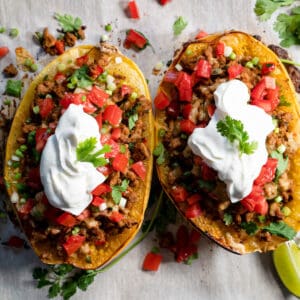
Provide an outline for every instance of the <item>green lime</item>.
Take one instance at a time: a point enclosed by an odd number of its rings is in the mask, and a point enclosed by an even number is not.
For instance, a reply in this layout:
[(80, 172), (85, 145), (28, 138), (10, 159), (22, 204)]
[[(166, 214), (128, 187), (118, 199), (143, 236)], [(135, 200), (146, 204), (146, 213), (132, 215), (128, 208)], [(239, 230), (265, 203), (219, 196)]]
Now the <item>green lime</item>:
[(277, 271), (279, 276), (283, 283), (290, 292), (299, 297), (300, 297), (300, 249), (298, 245), (293, 241), (288, 241), (278, 246), (278, 247), (273, 253), (273, 260)]

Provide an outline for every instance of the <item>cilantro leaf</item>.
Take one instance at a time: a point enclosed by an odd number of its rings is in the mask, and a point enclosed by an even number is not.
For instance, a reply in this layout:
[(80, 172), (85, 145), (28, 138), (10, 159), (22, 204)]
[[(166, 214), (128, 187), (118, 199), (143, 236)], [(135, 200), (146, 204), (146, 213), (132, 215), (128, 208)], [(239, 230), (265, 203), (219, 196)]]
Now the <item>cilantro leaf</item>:
[(288, 239), (289, 240), (293, 239), (296, 235), (296, 231), (292, 228), (282, 221), (278, 222), (273, 222), (271, 223), (267, 226), (263, 227), (263, 229), (275, 235), (281, 236)]
[(121, 184), (120, 186), (116, 185), (112, 187), (112, 197), (115, 203), (115, 204), (119, 204), (122, 196), (122, 193), (126, 191), (128, 187), (129, 183), (129, 181), (125, 179), (124, 179)]
[(76, 281), (69, 280), (64, 283), (61, 288), (62, 289), (61, 294), (64, 300), (68, 300), (69, 299), (76, 293), (77, 285)]
[(248, 235), (253, 235), (257, 232), (259, 228), (256, 223), (252, 222), (242, 222), (241, 224), (241, 228), (245, 230)]
[(292, 4), (295, 0), (257, 0), (255, 6), (254, 11), (261, 21), (265, 21), (269, 19), (274, 12), (280, 7), (284, 6), (288, 6)]
[(188, 24), (188, 22), (181, 16), (179, 17), (175, 20), (175, 21), (173, 25), (173, 31), (175, 36), (176, 36), (180, 35), (183, 30), (185, 29)]
[(131, 115), (130, 115), (128, 119), (128, 127), (130, 130), (134, 128), (135, 126), (135, 124), (138, 119), (138, 115), (139, 114), (135, 113)]
[(94, 152), (96, 145), (97, 141), (96, 137), (91, 137), (84, 140), (85, 141), (79, 143), (76, 149), (77, 160), (83, 162), (88, 162), (92, 163), (95, 167), (103, 166), (107, 164), (107, 160), (103, 157), (100, 155), (104, 155), (103, 154), (111, 151), (111, 146), (107, 145), (109, 144), (104, 144), (101, 150)]
[(58, 282), (56, 282), (50, 286), (48, 290), (48, 297), (50, 298), (54, 298), (59, 295), (59, 294), (61, 290), (61, 288)]
[(165, 161), (165, 150), (164, 145), (160, 142), (156, 147), (153, 152), (153, 155), (157, 157), (156, 161), (158, 165), (160, 165), (164, 163)]
[(83, 65), (83, 66), (76, 70), (74, 72), (68, 79), (68, 88), (73, 89), (74, 89), (77, 87), (81, 88), (85, 88), (90, 86), (92, 85), (92, 81), (88, 74), (88, 67), (87, 65)]
[(54, 17), (58, 21), (64, 32), (72, 32), (77, 31), (81, 28), (82, 24), (82, 20), (78, 17), (74, 18), (73, 16), (67, 14), (61, 15), (57, 13), (56, 13)]
[(285, 171), (288, 166), (288, 157), (286, 158), (284, 158), (283, 154), (276, 150), (275, 150), (270, 153), (271, 157), (276, 159), (278, 160), (276, 172), (276, 179), (278, 179), (280, 175), (282, 175)]
[(244, 126), (242, 122), (238, 120), (234, 119), (229, 116), (226, 116), (224, 120), (220, 120), (217, 124), (217, 129), (220, 134), (228, 139), (230, 143), (234, 143), (236, 140), (238, 143), (238, 147), (241, 154), (245, 153), (245, 154), (249, 155), (253, 153), (254, 153), (258, 146), (257, 142), (254, 141), (250, 143), (248, 142), (249, 138), (248, 132), (244, 131)]
[(223, 218), (223, 220), (226, 226), (230, 225), (231, 223), (232, 225), (233, 219), (232, 215), (226, 212), (225, 211)]

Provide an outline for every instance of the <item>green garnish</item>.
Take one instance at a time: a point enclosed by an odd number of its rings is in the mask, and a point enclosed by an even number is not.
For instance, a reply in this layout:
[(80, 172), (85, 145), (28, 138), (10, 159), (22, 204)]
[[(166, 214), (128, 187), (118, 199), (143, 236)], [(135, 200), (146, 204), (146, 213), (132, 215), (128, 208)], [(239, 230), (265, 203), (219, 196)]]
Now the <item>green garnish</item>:
[(267, 226), (263, 227), (263, 229), (275, 235), (281, 236), (288, 239), (289, 240), (293, 239), (296, 235), (296, 231), (292, 228), (282, 221), (278, 222), (273, 222), (271, 223)]
[(225, 211), (223, 218), (223, 220), (226, 226), (230, 225), (231, 223), (232, 225), (233, 219), (232, 215), (226, 212)]
[(261, 21), (265, 21), (269, 19), (271, 16), (279, 7), (291, 5), (295, 0), (257, 0), (255, 6), (254, 11)]
[(300, 63), (287, 59), (280, 58), (280, 61), (285, 64), (295, 65), (296, 66), (300, 66)]
[(215, 188), (215, 184), (216, 185), (214, 181), (208, 181), (201, 179), (199, 179), (197, 183), (198, 183), (199, 188), (204, 190), (207, 191), (211, 191)]
[(277, 150), (275, 150), (271, 152), (271, 157), (276, 159), (278, 160), (276, 172), (276, 179), (278, 179), (280, 175), (282, 175), (285, 171), (288, 165), (288, 157), (286, 158), (285, 159), (283, 153), (281, 153)]
[(92, 85), (92, 81), (88, 75), (88, 70), (89, 70), (88, 66), (84, 65), (82, 67), (76, 70), (75, 71), (68, 79), (68, 88), (73, 89), (77, 88), (75, 87), (84, 88), (88, 87)]
[(112, 26), (109, 22), (108, 24), (106, 24), (104, 28), (105, 30), (105, 31), (109, 32), (112, 31)]
[(40, 110), (39, 106), (37, 105), (32, 108), (32, 109), (34, 113), (35, 114), (39, 114)]
[(243, 228), (246, 232), (249, 235), (253, 235), (257, 232), (259, 228), (256, 223), (252, 222), (242, 222), (241, 224), (241, 228)]
[(74, 18), (73, 16), (67, 14), (61, 15), (57, 13), (56, 13), (54, 17), (59, 23), (62, 28), (64, 32), (72, 32), (77, 31), (81, 28), (82, 24), (82, 20), (78, 17)]
[(165, 161), (165, 150), (164, 145), (160, 142), (156, 147), (153, 152), (153, 155), (157, 157), (156, 161), (158, 165), (160, 165), (164, 163)]
[(12, 28), (9, 33), (9, 36), (12, 38), (16, 38), (19, 34), (19, 30), (16, 28)]
[(280, 99), (279, 106), (290, 106), (291, 104), (291, 103), (287, 101), (283, 95), (279, 97), (281, 98)]
[(3, 103), (5, 104), (3, 105), (10, 105), (11, 104), (11, 100), (9, 99), (4, 99)]
[(83, 162), (88, 162), (92, 163), (95, 167), (103, 166), (107, 164), (107, 160), (103, 157), (101, 155), (111, 151), (111, 147), (109, 145), (105, 144), (102, 149), (96, 152), (94, 152), (94, 151), (96, 147), (97, 141), (96, 137), (91, 137), (84, 140), (85, 141), (79, 143), (76, 149), (77, 160)]
[(119, 204), (122, 196), (122, 193), (126, 191), (128, 187), (129, 183), (129, 181), (125, 179), (124, 179), (121, 184), (120, 186), (116, 185), (112, 187), (112, 197), (115, 203), (115, 204)]
[(21, 80), (15, 80), (9, 79), (6, 84), (5, 94), (16, 97), (20, 97), (22, 88), (22, 84)]
[(139, 114), (135, 113), (131, 115), (130, 115), (128, 119), (128, 126), (130, 130), (134, 128), (135, 126), (135, 124), (138, 119), (138, 115)]
[(289, 47), (293, 45), (299, 45), (300, 43), (299, 27), (300, 25), (300, 6), (295, 8), (291, 11), (291, 15), (284, 14), (280, 14), (277, 18), (277, 20), (274, 25), (274, 30), (278, 32), (281, 39), (280, 45), (284, 47)]
[(0, 34), (4, 33), (6, 30), (6, 28), (4, 27), (0, 27)]
[(185, 29), (188, 24), (188, 22), (181, 16), (177, 18), (173, 25), (173, 31), (175, 36), (176, 36), (180, 35), (183, 30)]
[(243, 123), (241, 121), (237, 120), (234, 119), (229, 116), (226, 116), (224, 120), (220, 120), (217, 124), (217, 129), (220, 134), (228, 139), (230, 143), (238, 142), (238, 147), (241, 154), (243, 154), (244, 153), (248, 155), (254, 153), (258, 146), (257, 142), (254, 141), (250, 143), (248, 142), (249, 138), (248, 134), (244, 129)]

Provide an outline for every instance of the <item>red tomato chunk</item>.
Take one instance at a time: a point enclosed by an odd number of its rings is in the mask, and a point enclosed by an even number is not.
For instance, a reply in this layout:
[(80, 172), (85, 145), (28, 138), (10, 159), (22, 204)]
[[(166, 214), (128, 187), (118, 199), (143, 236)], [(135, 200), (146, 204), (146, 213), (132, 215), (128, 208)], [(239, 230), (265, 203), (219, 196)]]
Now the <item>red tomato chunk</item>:
[(162, 260), (162, 255), (156, 253), (150, 252), (145, 256), (145, 258), (143, 264), (143, 270), (148, 271), (156, 271), (158, 270)]

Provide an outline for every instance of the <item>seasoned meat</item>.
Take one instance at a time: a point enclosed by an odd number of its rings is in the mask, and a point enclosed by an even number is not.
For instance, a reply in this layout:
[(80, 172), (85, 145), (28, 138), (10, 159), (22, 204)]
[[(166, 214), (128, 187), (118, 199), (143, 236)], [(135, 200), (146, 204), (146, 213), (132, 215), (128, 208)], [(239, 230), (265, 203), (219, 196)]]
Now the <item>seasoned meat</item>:
[(18, 71), (16, 67), (11, 63), (12, 64), (10, 64), (3, 69), (3, 74), (7, 77), (15, 77), (18, 73)]
[(75, 44), (77, 40), (77, 39), (76, 35), (70, 32), (66, 32), (64, 35), (64, 40), (66, 45), (70, 47), (73, 47)]

